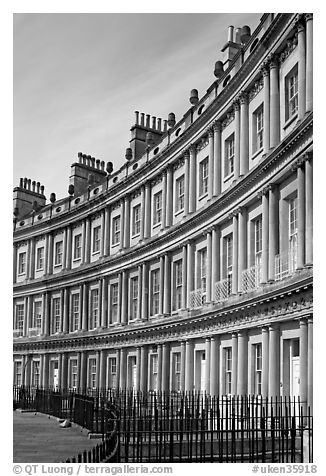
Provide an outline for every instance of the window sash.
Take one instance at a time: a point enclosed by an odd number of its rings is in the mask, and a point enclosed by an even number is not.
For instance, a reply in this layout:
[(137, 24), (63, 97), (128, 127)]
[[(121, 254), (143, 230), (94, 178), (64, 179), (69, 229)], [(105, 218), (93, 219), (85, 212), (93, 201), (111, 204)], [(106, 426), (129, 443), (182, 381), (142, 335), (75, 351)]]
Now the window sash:
[(93, 229), (93, 253), (95, 253), (100, 251), (100, 245), (101, 241), (100, 232), (101, 228), (102, 227), (98, 226)]
[(162, 217), (162, 192), (158, 192), (158, 193), (154, 195), (154, 205), (153, 224), (155, 225), (161, 223)]
[(42, 270), (44, 266), (44, 247), (39, 247), (41, 248), (37, 248), (37, 252), (36, 267), (37, 270)]
[(138, 205), (134, 207), (133, 208), (133, 220), (132, 235), (134, 236), (140, 234), (141, 222), (141, 217), (140, 210), (141, 212), (141, 207), (142, 206)]
[(255, 231), (255, 255), (256, 255), (262, 252), (262, 221), (261, 217), (254, 221)]
[(72, 297), (72, 309), (73, 319), (72, 318), (73, 331), (78, 330), (79, 326), (79, 316), (80, 298), (79, 293), (77, 294), (73, 294)]
[(120, 243), (120, 227), (121, 229), (120, 220), (120, 216), (116, 217), (114, 217), (112, 223), (113, 232), (112, 239), (112, 244), (116, 244)]
[(226, 170), (225, 175), (227, 176), (233, 173), (234, 171), (234, 137), (231, 138), (226, 140), (225, 143), (225, 159), (226, 157), (225, 164)]
[(74, 259), (80, 259), (81, 257), (81, 239), (82, 235), (80, 234), (74, 236)]
[(97, 328), (99, 323), (98, 321), (99, 319), (99, 291), (98, 289), (95, 289), (91, 290), (91, 306), (90, 321), (89, 325), (91, 330), (92, 329)]
[(25, 274), (26, 272), (26, 252), (21, 252), (23, 253), (19, 253), (18, 258), (18, 274)]
[(24, 304), (18, 304), (16, 305), (15, 322), (15, 329), (19, 330), (23, 330), (24, 320)]
[(184, 209), (184, 175), (183, 175), (176, 180), (176, 211), (180, 211)]
[(200, 188), (199, 186), (200, 193), (199, 191), (200, 197), (208, 192), (208, 158), (206, 158), (201, 162), (200, 163)]
[(289, 117), (291, 117), (297, 113), (298, 107), (298, 77), (297, 73), (295, 74), (294, 74), (288, 78), (288, 107)]
[(63, 241), (59, 241), (55, 243), (55, 265), (60, 265), (62, 264), (63, 248)]
[(40, 329), (41, 328), (42, 318), (42, 302), (40, 301), (38, 301), (34, 303), (34, 312), (33, 327), (36, 328)]

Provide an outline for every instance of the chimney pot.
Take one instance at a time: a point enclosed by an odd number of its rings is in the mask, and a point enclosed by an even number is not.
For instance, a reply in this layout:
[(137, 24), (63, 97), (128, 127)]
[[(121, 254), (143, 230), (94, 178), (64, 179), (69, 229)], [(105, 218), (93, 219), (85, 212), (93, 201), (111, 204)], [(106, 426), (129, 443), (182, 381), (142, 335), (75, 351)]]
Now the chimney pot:
[(40, 192), (43, 196), (44, 192), (44, 185), (41, 185), (40, 190)]
[(249, 26), (247, 25), (246, 25), (242, 27), (241, 32), (241, 42), (244, 44), (246, 44), (249, 40), (251, 36), (251, 31)]
[(34, 181), (32, 181), (32, 191), (35, 192), (36, 182)]
[(141, 113), (141, 125), (144, 126), (144, 118), (145, 114), (143, 113)]
[(228, 27), (228, 42), (233, 42), (233, 38), (234, 26), (232, 26), (232, 25)]
[(24, 185), (23, 184), (23, 178), (20, 178), (20, 184), (19, 185), (22, 189)]
[(104, 171), (105, 169), (105, 162), (103, 161), (101, 161), (101, 170)]
[(167, 122), (169, 127), (173, 127), (174, 126), (176, 122), (175, 118), (175, 114), (173, 113), (169, 113), (168, 117), (168, 121)]
[(196, 89), (192, 89), (190, 93), (190, 97), (189, 100), (192, 105), (193, 105), (197, 104), (199, 100), (198, 95), (198, 90)]
[(161, 125), (162, 119), (160, 118), (158, 118), (157, 123), (157, 128), (160, 132), (162, 129), (162, 123)]
[(100, 163), (101, 163), (100, 159), (97, 159), (96, 162), (96, 168), (99, 169), (100, 169)]
[(31, 179), (28, 179), (27, 182), (28, 186), (28, 190), (31, 190)]
[(167, 130), (167, 120), (164, 120), (164, 128), (163, 132), (166, 132)]
[(135, 111), (135, 122), (137, 126), (139, 123), (139, 111)]
[(156, 129), (156, 118), (154, 115), (152, 118), (152, 129)]
[(150, 116), (148, 113), (146, 116), (146, 127), (148, 127), (149, 129), (150, 125)]
[(27, 186), (27, 182), (28, 180), (25, 176), (24, 181), (24, 187), (26, 190)]
[(37, 182), (36, 187), (37, 185), (37, 193), (39, 193), (40, 189), (40, 182)]
[(240, 44), (241, 44), (241, 36), (242, 28), (236, 28), (235, 33), (235, 43)]

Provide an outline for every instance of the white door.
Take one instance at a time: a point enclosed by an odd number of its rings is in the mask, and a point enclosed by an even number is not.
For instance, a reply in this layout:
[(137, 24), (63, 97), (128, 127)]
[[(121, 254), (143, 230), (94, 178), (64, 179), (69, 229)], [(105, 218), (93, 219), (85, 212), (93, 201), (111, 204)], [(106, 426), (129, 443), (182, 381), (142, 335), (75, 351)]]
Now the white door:
[(137, 366), (135, 362), (136, 361), (133, 361), (132, 368), (132, 389), (135, 390), (136, 390), (136, 386), (137, 372)]
[(200, 389), (203, 393), (205, 391), (206, 385), (206, 381), (205, 377), (206, 373), (206, 364), (205, 353), (202, 353), (201, 356), (201, 374), (200, 385)]
[(296, 398), (299, 396), (300, 392), (300, 357), (292, 357), (292, 383), (291, 396)]

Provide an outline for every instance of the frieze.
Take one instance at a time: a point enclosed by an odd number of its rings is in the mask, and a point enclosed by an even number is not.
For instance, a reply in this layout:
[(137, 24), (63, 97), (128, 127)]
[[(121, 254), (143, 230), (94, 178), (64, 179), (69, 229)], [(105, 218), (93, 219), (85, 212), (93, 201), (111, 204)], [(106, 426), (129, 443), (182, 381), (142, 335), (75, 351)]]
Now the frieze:
[(264, 86), (263, 76), (257, 81), (255, 82), (253, 87), (252, 88), (249, 92), (249, 102), (251, 102), (263, 88)]
[(233, 121), (235, 117), (235, 113), (233, 109), (232, 111), (228, 112), (225, 118), (222, 122), (222, 129), (224, 129)]
[(173, 171), (174, 171), (180, 168), (184, 165), (184, 157), (180, 157), (180, 159), (176, 161), (173, 165)]
[(141, 190), (140, 188), (138, 189), (134, 192), (131, 194), (131, 198), (132, 200), (137, 198), (137, 197), (141, 195)]
[(206, 137), (203, 137), (197, 145), (196, 149), (198, 150), (196, 151), (199, 151), (203, 149), (208, 146), (209, 142), (209, 140), (208, 136), (204, 136)]
[(279, 58), (280, 63), (283, 63), (292, 53), (296, 47), (298, 43), (298, 39), (297, 32), (292, 38), (287, 40), (286, 46), (284, 50), (280, 53)]

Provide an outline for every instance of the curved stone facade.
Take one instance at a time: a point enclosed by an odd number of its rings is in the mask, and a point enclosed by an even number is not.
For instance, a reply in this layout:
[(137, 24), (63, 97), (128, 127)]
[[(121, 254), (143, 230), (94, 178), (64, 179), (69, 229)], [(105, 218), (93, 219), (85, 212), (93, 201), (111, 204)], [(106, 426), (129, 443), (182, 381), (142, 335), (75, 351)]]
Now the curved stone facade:
[(144, 390), (199, 390), (214, 394), (259, 394), (265, 396), (300, 396), (303, 402), (312, 402), (312, 14), (264, 14), (254, 33), (243, 35), (244, 43), (230, 31), (228, 41), (222, 50), (225, 56), (224, 69), (202, 98), (195, 99), (180, 121), (165, 121), (136, 112), (126, 164), (113, 174), (101, 161), (80, 153), (78, 162), (72, 164), (70, 196), (62, 200), (46, 203), (43, 186), (24, 179), (14, 190), (15, 212), (14, 250), (14, 384), (89, 388), (114, 387)]

